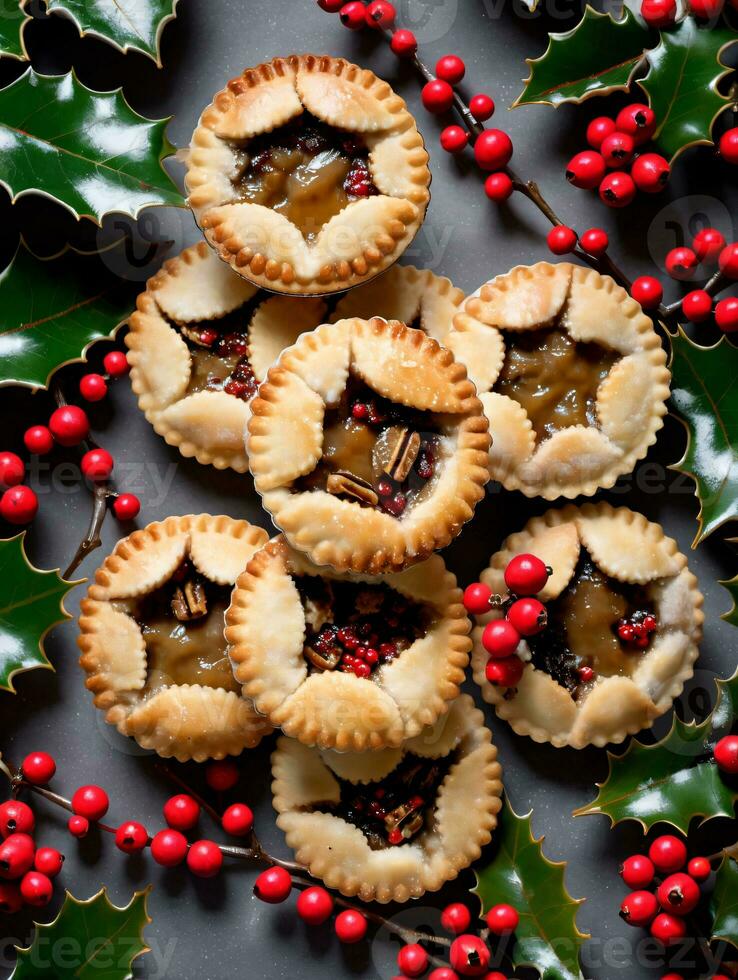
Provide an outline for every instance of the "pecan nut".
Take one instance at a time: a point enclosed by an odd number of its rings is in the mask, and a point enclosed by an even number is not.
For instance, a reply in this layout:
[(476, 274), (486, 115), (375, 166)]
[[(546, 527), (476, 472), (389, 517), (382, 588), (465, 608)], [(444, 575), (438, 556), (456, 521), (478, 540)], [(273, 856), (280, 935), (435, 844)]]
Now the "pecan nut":
[(418, 456), (421, 444), (421, 439), (419, 433), (412, 431), (406, 427), (398, 427), (390, 432), (390, 455), (386, 470), (387, 474), (396, 482), (403, 483), (409, 475)]
[(172, 612), (179, 621), (188, 621), (204, 617), (208, 612), (206, 592), (202, 582), (195, 580), (187, 580), (183, 585), (176, 588), (171, 601)]
[(346, 496), (371, 506), (377, 506), (379, 498), (377, 494), (369, 483), (354, 475), (345, 471), (341, 471), (328, 475), (326, 486), (327, 492), (339, 496)]

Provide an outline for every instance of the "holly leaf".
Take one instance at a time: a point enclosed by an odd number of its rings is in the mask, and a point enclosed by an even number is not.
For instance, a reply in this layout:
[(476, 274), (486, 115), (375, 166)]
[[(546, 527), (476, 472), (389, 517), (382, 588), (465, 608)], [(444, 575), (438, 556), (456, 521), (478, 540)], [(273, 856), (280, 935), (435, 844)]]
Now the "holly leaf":
[[(60, 912), (50, 924), (37, 924), (32, 944), (27, 948), (16, 947), (18, 958), (10, 980), (91, 980), (131, 980), (133, 960), (150, 950), (143, 938), (143, 930), (152, 921), (147, 912), (147, 897), (151, 890), (150, 886), (143, 891), (135, 892), (129, 904), (121, 909), (110, 902), (105, 888), (87, 900), (77, 900), (68, 890)], [(50, 963), (50, 953), (57, 949), (59, 953)]]
[(527, 966), (536, 967), (543, 980), (580, 980), (579, 951), (584, 940), (590, 938), (576, 927), (577, 908), (583, 900), (574, 900), (567, 892), (564, 881), (565, 862), (552, 862), (545, 857), (541, 847), (543, 838), (535, 839), (532, 832), (531, 815), (518, 816), (506, 800), (501, 820), (495, 835), (497, 850), (495, 856), (488, 865), (475, 871), (477, 882), (474, 892), (481, 901), (483, 915), (495, 904), (510, 903), (520, 912), (520, 922), (507, 950), (515, 967)]
[(109, 43), (125, 53), (131, 49), (141, 52), (154, 60), (158, 67), (162, 67), (160, 56), (160, 41), (163, 30), (167, 23), (176, 17), (177, 0), (147, 0), (143, 3), (138, 0), (97, 0), (93, 4), (88, 0), (47, 0), (47, 12), (60, 14), (71, 19), (82, 35), (89, 34)]
[(63, 580), (56, 569), (49, 571), (36, 568), (27, 558), (24, 546), (25, 532), (10, 539), (0, 540), (0, 580), (4, 585), (4, 591), (0, 600), (0, 689), (15, 692), (12, 681), (16, 674), (37, 667), (53, 669), (44, 652), (44, 641), (47, 634), (54, 626), (70, 617), (63, 604), (64, 597), (75, 584)]
[(623, 9), (623, 16), (617, 20), (586, 5), (581, 21), (569, 32), (549, 34), (548, 49), (539, 59), (525, 59), (531, 70), (523, 91), (513, 105), (544, 103), (556, 106), (566, 102), (578, 103), (594, 95), (605, 95), (616, 90), (629, 88), (634, 72), (642, 62), (645, 48), (655, 40), (655, 35), (644, 26), (627, 7)]
[(662, 32), (658, 46), (647, 53), (649, 68), (647, 75), (638, 83), (648, 95), (649, 103), (655, 112), (658, 125), (653, 138), (665, 155), (672, 160), (687, 148), (697, 144), (714, 144), (711, 133), (716, 117), (730, 105), (730, 97), (718, 92), (718, 85), (722, 78), (732, 70), (724, 65), (721, 58), (729, 46), (738, 40), (734, 31), (718, 26), (700, 28), (693, 17), (687, 16), (672, 29)]
[(727, 612), (722, 614), (721, 618), (733, 625), (738, 627), (738, 575), (732, 579), (723, 581), (719, 583), (725, 587), (731, 595), (732, 601), (732, 608)]
[(182, 196), (162, 166), (163, 159), (175, 152), (165, 133), (168, 119), (151, 120), (139, 115), (130, 107), (119, 89), (112, 92), (95, 92), (82, 85), (72, 73), (56, 76), (40, 75), (31, 68), (0, 92), (0, 173), (13, 201), (28, 193), (43, 194), (58, 202), (78, 218), (86, 216), (100, 224), (106, 213), (119, 212), (136, 217), (141, 209), (154, 205), (183, 206)]
[(710, 912), (713, 919), (712, 932), (712, 941), (724, 941), (738, 948), (738, 866), (735, 858), (726, 854), (716, 873), (715, 884), (710, 903)]
[(119, 279), (105, 265), (102, 256), (83, 256), (70, 250), (52, 259), (38, 260), (22, 244), (0, 278), (0, 385), (21, 384), (35, 388), (47, 386), (54, 371), (63, 364), (82, 359), (89, 345), (99, 339), (112, 336), (130, 314), (136, 285)]
[(25, 47), (24, 36), (24, 28), (26, 23), (32, 19), (25, 11), (27, 0), (0, 0), (0, 57), (8, 57), (24, 61), (28, 60), (28, 54)]
[(718, 692), (716, 705), (711, 714), (701, 723), (686, 723), (675, 716), (670, 732), (657, 744), (647, 745), (633, 738), (624, 754), (608, 753), (609, 773), (605, 782), (598, 785), (599, 793), (592, 803), (575, 811), (575, 816), (603, 814), (609, 817), (612, 826), (625, 820), (637, 820), (645, 833), (658, 822), (670, 823), (687, 835), (693, 817), (702, 817), (701, 824), (716, 817), (733, 817), (738, 792), (727, 783), (711, 760), (714, 745), (720, 736), (730, 730), (738, 712), (738, 672), (729, 679), (717, 681)]
[(738, 516), (738, 400), (735, 393), (738, 380), (738, 351), (723, 337), (712, 348), (693, 344), (681, 329), (672, 339), (672, 377), (671, 400), (686, 426), (688, 439), (684, 457), (671, 467), (692, 476), (696, 483), (696, 494), (699, 500), (698, 531), (693, 543), (693, 547), (726, 522)]

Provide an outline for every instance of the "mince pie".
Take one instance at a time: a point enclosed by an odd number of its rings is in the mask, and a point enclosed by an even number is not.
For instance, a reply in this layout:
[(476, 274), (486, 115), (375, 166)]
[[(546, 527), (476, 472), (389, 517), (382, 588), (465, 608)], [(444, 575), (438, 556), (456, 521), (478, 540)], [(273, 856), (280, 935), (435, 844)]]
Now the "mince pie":
[(481, 713), (467, 694), (457, 699), (445, 716), (400, 747), (359, 754), (311, 748), (286, 737), (280, 738), (272, 758), (274, 806), (279, 815), (277, 821), (297, 859), (311, 874), (347, 896), (358, 895), (362, 901), (404, 902), (440, 888), (478, 858), (482, 848), (490, 841), (501, 805), (502, 784), (497, 752)]
[(620, 475), (630, 472), (655, 441), (666, 411), (670, 377), (665, 352), (650, 320), (632, 298), (608, 276), (567, 263), (553, 265), (543, 262), (531, 267), (518, 267), (486, 284), (464, 304), (445, 343), (468, 367), (491, 424), (490, 474), (506, 488), (547, 499), (593, 494), (598, 488), (610, 488)]
[(553, 570), (538, 598), (546, 604), (547, 624), (540, 632), (522, 639), (515, 654), (526, 663), (518, 684), (507, 688), (489, 683), (485, 671), (488, 655), (480, 642), (484, 624), (503, 615), (504, 605), (477, 619), (480, 625), (474, 632), (473, 670), (485, 700), (495, 705), (498, 716), (510, 722), (516, 733), (530, 736), (536, 741), (577, 748), (621, 742), (629, 735), (651, 726), (656, 718), (668, 710), (693, 672), (701, 635), (703, 597), (675, 541), (665, 536), (661, 526), (630, 510), (603, 503), (567, 507), (533, 518), (521, 532), (509, 536), (480, 578), (497, 595), (505, 594), (504, 569), (516, 554), (534, 554)]
[(418, 735), (423, 727), (435, 723), (458, 695), (471, 647), (469, 626), (455, 578), (437, 554), (409, 569), (379, 578), (340, 573), (315, 565), (279, 536), (256, 553), (238, 578), (226, 619), (226, 637), (235, 677), (243, 686), (243, 693), (271, 723), (306, 744), (352, 752), (399, 745), (404, 739)]
[(404, 568), (448, 544), (472, 515), (487, 480), (488, 424), (464, 367), (449, 352), (424, 333), (394, 321), (351, 319), (325, 325), (302, 335), (271, 369), (252, 403), (246, 446), (254, 483), (272, 517), (292, 546), (306, 553), (317, 564), (328, 564), (340, 570), (377, 573)]
[(287, 334), (286, 347), (304, 330), (312, 329), (325, 319), (326, 305), (318, 298), (268, 297), (223, 264), (204, 241), (165, 263), (137, 299), (137, 309), (130, 318), (130, 329), (126, 337), (133, 389), (145, 414), (157, 432), (186, 457), (195, 456), (199, 462), (243, 472), (249, 468), (243, 441), (249, 402), (279, 349), (272, 355), (276, 339)]
[(428, 157), (416, 125), (403, 100), (372, 73), (336, 57), (305, 55), (279, 58), (243, 72), (224, 87), (203, 112), (190, 144), (186, 182), (190, 205), (210, 244), (235, 271), (254, 284), (281, 293), (318, 295), (340, 291), (370, 279), (394, 263), (405, 250), (422, 224), (429, 199)]
[(149, 750), (180, 761), (219, 758), (256, 746), (272, 728), (240, 694), (240, 686), (234, 679), (224, 637), (225, 615), (235, 579), (254, 553), (267, 541), (267, 533), (261, 529), (225, 516), (168, 517), (120, 540), (98, 571), (81, 605), (79, 645), (83, 653), (79, 661), (88, 675), (86, 685), (95, 695), (95, 706), (106, 711), (105, 720)]

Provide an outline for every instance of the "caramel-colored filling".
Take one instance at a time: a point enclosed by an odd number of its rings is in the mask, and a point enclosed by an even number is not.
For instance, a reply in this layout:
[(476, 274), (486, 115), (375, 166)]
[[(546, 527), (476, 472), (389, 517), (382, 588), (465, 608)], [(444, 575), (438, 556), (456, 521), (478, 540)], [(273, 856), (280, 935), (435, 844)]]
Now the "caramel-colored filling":
[(574, 341), (565, 330), (555, 327), (531, 331), (509, 332), (505, 334), (506, 352), (503, 366), (494, 389), (514, 399), (525, 409), (539, 442), (562, 429), (577, 425), (598, 427), (596, 408), (597, 390), (619, 356), (595, 343)]
[(305, 113), (299, 119), (268, 134), (256, 138), (237, 150), (237, 175), (232, 181), (238, 197), (242, 201), (262, 205), (282, 214), (300, 230), (307, 241), (312, 241), (327, 222), (354, 200), (377, 193), (368, 169), (366, 148), (356, 135), (340, 132)]

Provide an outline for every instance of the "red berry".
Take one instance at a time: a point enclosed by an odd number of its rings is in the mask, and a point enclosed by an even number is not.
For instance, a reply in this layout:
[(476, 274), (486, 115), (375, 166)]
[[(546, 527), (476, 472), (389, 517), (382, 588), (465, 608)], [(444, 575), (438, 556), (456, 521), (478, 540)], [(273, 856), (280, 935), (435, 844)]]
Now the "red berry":
[(649, 849), (649, 857), (659, 872), (668, 874), (673, 873), (683, 868), (687, 860), (687, 850), (683, 841), (672, 835), (663, 835), (654, 840)]
[(119, 520), (125, 521), (134, 519), (139, 514), (141, 506), (138, 497), (133, 494), (127, 493), (119, 496), (114, 499), (112, 506), (115, 517)]
[(631, 295), (641, 306), (645, 310), (654, 309), (660, 304), (663, 297), (663, 288), (660, 282), (656, 278), (649, 276), (642, 276), (635, 279), (631, 286)]
[(439, 59), (436, 65), (436, 76), (452, 85), (458, 84), (463, 78), (465, 74), (465, 65), (462, 59), (455, 55), (446, 55)]
[(486, 922), (489, 929), (492, 934), (498, 936), (506, 935), (515, 931), (519, 924), (519, 914), (517, 910), (508, 904), (498, 904), (489, 910), (486, 916)]
[(53, 447), (53, 437), (50, 431), (46, 426), (39, 425), (29, 428), (24, 435), (24, 442), (26, 447), (29, 452), (39, 455), (43, 455), (49, 453)]
[(396, 19), (396, 10), (392, 3), (387, 0), (373, 0), (366, 8), (365, 14), (367, 25), (381, 29), (389, 29), (393, 27)]
[(69, 447), (77, 445), (89, 435), (89, 422), (86, 414), (83, 409), (73, 405), (67, 405), (56, 409), (52, 414), (49, 421), (49, 428), (55, 440), (62, 446)]
[(649, 886), (653, 880), (655, 875), (655, 869), (651, 860), (646, 855), (634, 855), (627, 858), (624, 862), (620, 870), (621, 877), (627, 886), (634, 890), (643, 889)]
[(222, 819), (222, 825), (225, 832), (233, 836), (246, 836), (252, 831), (254, 823), (254, 816), (250, 807), (242, 803), (235, 803), (228, 807), (223, 814)]
[(166, 801), (163, 808), (163, 815), (168, 827), (181, 831), (187, 831), (194, 828), (200, 818), (200, 806), (189, 794), (177, 794)]
[(414, 978), (421, 976), (426, 970), (428, 965), (428, 956), (423, 947), (416, 943), (407, 945), (401, 948), (398, 953), (397, 960), (398, 966), (403, 975), (407, 977)]
[[(452, 969), (445, 967), (440, 967), (432, 971), (429, 975), (428, 980), (458, 980), (458, 976)], [(484, 980), (490, 980), (489, 974)], [(504, 977), (500, 980), (507, 980)]]
[(655, 29), (665, 28), (669, 27), (675, 22), (677, 10), (676, 0), (642, 0), (641, 9), (641, 15), (648, 26)]
[(392, 37), (390, 46), (393, 53), (399, 57), (410, 57), (414, 56), (418, 47), (417, 39), (411, 30), (402, 29), (394, 32)]
[(633, 103), (623, 108), (617, 115), (615, 122), (616, 129), (633, 137), (637, 146), (651, 138), (656, 126), (656, 119), (655, 114), (649, 106), (637, 103)]
[(338, 938), (342, 943), (351, 944), (361, 941), (365, 936), (367, 931), (368, 925), (366, 918), (361, 912), (349, 909), (342, 912), (336, 917), (335, 924), (335, 931)]
[(617, 130), (614, 120), (606, 116), (600, 116), (593, 119), (588, 125), (586, 132), (586, 137), (587, 141), (592, 148), (596, 150), (600, 149), (605, 138)]
[(235, 761), (228, 759), (211, 761), (206, 768), (205, 775), (208, 786), (212, 789), (219, 792), (224, 792), (233, 788), (238, 781), (239, 775), (239, 771)]
[(609, 238), (607, 234), (603, 229), (597, 228), (592, 228), (584, 232), (580, 239), (580, 246), (589, 254), (598, 257), (604, 254), (609, 246)]
[(254, 893), (257, 898), (269, 904), (278, 904), (286, 900), (292, 889), (292, 880), (288, 871), (282, 867), (276, 866), (263, 872), (257, 877), (254, 887)]
[(20, 893), (25, 903), (34, 907), (42, 907), (47, 905), (51, 900), (53, 893), (53, 885), (50, 879), (46, 875), (36, 871), (29, 871), (24, 876), (20, 884)]
[(691, 322), (698, 323), (703, 321), (709, 317), (712, 311), (712, 297), (704, 290), (693, 290), (683, 297), (681, 305), (684, 316)]
[(451, 944), (449, 958), (452, 968), (464, 976), (480, 976), (486, 972), (491, 958), (489, 949), (480, 937), (470, 934), (466, 934), (459, 937)]
[(513, 624), (505, 619), (498, 619), (491, 622), (486, 625), (482, 634), (482, 645), (490, 656), (495, 660), (507, 658), (513, 656), (521, 639), (520, 634)]
[(738, 735), (728, 735), (719, 740), (714, 749), (714, 757), (717, 764), (722, 771), (728, 774), (738, 774)]
[(0, 487), (7, 489), (19, 484), (23, 481), (25, 474), (25, 465), (19, 456), (11, 452), (2, 452), (0, 455)]
[(341, 8), (339, 16), (342, 24), (350, 30), (358, 30), (366, 26), (365, 8), (363, 3), (358, 0), (352, 0), (352, 2), (347, 3)]
[(696, 235), (692, 243), (692, 247), (696, 254), (700, 262), (712, 262), (716, 260), (725, 246), (726, 241), (723, 235), (715, 228), (705, 228)]
[(143, 825), (135, 821), (128, 821), (117, 828), (115, 836), (115, 842), (117, 847), (125, 853), (133, 853), (138, 852), (144, 849), (148, 842), (148, 833)]
[(56, 763), (52, 756), (45, 752), (35, 752), (26, 756), (21, 765), (21, 772), (26, 781), (34, 785), (46, 785), (53, 777), (56, 771)]
[(538, 599), (531, 597), (525, 597), (514, 602), (507, 611), (507, 619), (522, 636), (531, 636), (539, 633), (547, 626), (547, 613), (546, 608)]
[(41, 847), (36, 852), (34, 858), (34, 869), (50, 877), (54, 877), (61, 872), (64, 861), (64, 856), (58, 850), (48, 847)]
[(101, 787), (94, 785), (85, 785), (76, 790), (72, 798), (72, 808), (74, 813), (84, 817), (91, 821), (99, 821), (107, 813), (109, 806), (109, 799), (107, 794)]
[(23, 899), (17, 885), (7, 882), (0, 882), (0, 913), (11, 915), (16, 914), (23, 907)]
[(583, 189), (592, 189), (598, 186), (605, 175), (606, 170), (605, 161), (600, 153), (594, 150), (585, 150), (572, 157), (567, 166), (565, 174), (566, 178), (573, 186)]
[(469, 108), (472, 114), (477, 121), (482, 122), (487, 120), (494, 114), (495, 108), (494, 100), (488, 95), (480, 93), (471, 98), (469, 104)]
[(510, 177), (504, 172), (491, 173), (486, 179), (484, 186), (485, 192), (489, 199), (497, 203), (502, 203), (510, 197), (514, 189), (513, 183)]
[(482, 615), (490, 611), (490, 600), (492, 596), (492, 590), (482, 582), (477, 582), (469, 585), (465, 590), (463, 596), (463, 603), (467, 612), (473, 615)]
[(719, 151), (721, 156), (727, 163), (735, 165), (738, 164), (738, 127), (733, 127), (722, 134), (719, 143)]
[(323, 924), (332, 915), (334, 904), (333, 899), (325, 889), (319, 886), (313, 886), (302, 891), (297, 900), (297, 911), (300, 918), (309, 925), (314, 926)]
[(632, 160), (635, 148), (635, 141), (629, 134), (616, 131), (611, 134), (604, 139), (600, 150), (605, 164), (611, 168), (617, 168), (628, 164)]
[(650, 891), (640, 890), (633, 892), (624, 899), (620, 908), (620, 917), (631, 926), (640, 927), (647, 926), (658, 912), (658, 903), (654, 894)]
[(183, 834), (176, 830), (169, 829), (158, 832), (153, 838), (151, 844), (151, 851), (153, 859), (160, 865), (167, 867), (173, 867), (182, 863), (187, 855), (188, 847), (187, 841)]
[(693, 878), (683, 873), (676, 873), (666, 878), (658, 887), (657, 896), (659, 903), (664, 911), (680, 916), (685, 916), (691, 913), (697, 905), (701, 897), (700, 888)]
[(724, 4), (724, 0), (689, 0), (689, 6), (690, 10), (696, 17), (707, 20), (710, 20), (719, 16), (722, 11)]
[(29, 486), (19, 485), (5, 491), (0, 499), (0, 517), (9, 523), (17, 525), (29, 524), (34, 518), (38, 510), (38, 500), (36, 494)]
[(317, 0), (319, 7), (327, 13), (338, 13), (344, 4), (344, 0)]
[(512, 558), (506, 568), (504, 575), (505, 583), (512, 593), (521, 596), (530, 596), (535, 595), (541, 591), (547, 583), (550, 572), (544, 562), (535, 555), (524, 553)]
[(84, 838), (89, 831), (89, 821), (85, 817), (74, 815), (68, 819), (67, 828), (71, 835), (77, 838)]
[(729, 278), (734, 279), (738, 279), (738, 243), (732, 243), (725, 246), (720, 252), (718, 261), (719, 267), (723, 274)]
[(204, 839), (195, 842), (189, 848), (186, 859), (187, 866), (191, 872), (198, 877), (207, 878), (216, 876), (221, 869), (223, 861), (223, 854), (217, 844), (210, 840)]
[(35, 817), (32, 809), (26, 803), (16, 800), (8, 800), (0, 805), (0, 835), (4, 838), (16, 833), (31, 834), (35, 826)]
[(738, 330), (738, 297), (728, 297), (721, 300), (716, 304), (715, 311), (715, 320), (719, 328), (724, 332), (733, 332)]
[(475, 158), (479, 167), (484, 170), (497, 171), (505, 167), (509, 162), (513, 153), (512, 143), (508, 135), (499, 129), (491, 129), (483, 131), (477, 138), (474, 146)]
[(645, 193), (657, 193), (661, 191), (669, 180), (670, 168), (668, 161), (661, 155), (654, 153), (644, 153), (633, 164), (631, 171), (632, 178), (637, 188)]
[(82, 377), (79, 384), (79, 390), (82, 397), (89, 402), (96, 402), (101, 400), (106, 396), (108, 389), (107, 383), (102, 375), (95, 373), (90, 373)]
[(501, 660), (490, 659), (485, 669), (485, 675), (488, 682), (494, 685), (504, 687), (515, 687), (519, 682), (522, 676), (525, 664), (517, 657), (509, 657)]
[(672, 945), (687, 935), (687, 927), (683, 920), (675, 916), (665, 913), (661, 913), (652, 921), (650, 930), (651, 935), (666, 946)]
[(449, 111), (453, 103), (453, 90), (449, 84), (441, 79), (435, 79), (426, 83), (423, 88), (421, 94), (423, 105), (430, 113), (439, 114)]
[(126, 374), (129, 370), (129, 366), (126, 355), (121, 351), (114, 350), (106, 354), (103, 360), (104, 369), (109, 376), (114, 377), (118, 377)]
[(466, 932), (471, 922), (471, 914), (468, 908), (462, 903), (452, 903), (443, 910), (441, 917), (441, 922), (442, 926), (446, 931), (459, 935)]
[(599, 187), (599, 195), (602, 201), (609, 206), (615, 208), (625, 207), (632, 202), (636, 192), (635, 184), (631, 176), (623, 171), (614, 171), (604, 178)]
[(547, 243), (550, 250), (553, 254), (562, 255), (573, 251), (577, 243), (577, 236), (573, 229), (563, 225), (559, 225), (552, 228), (549, 232), (547, 238)]
[(446, 152), (453, 153), (458, 153), (464, 150), (468, 144), (469, 138), (468, 133), (460, 126), (456, 125), (452, 125), (445, 128), (440, 135), (440, 142), (442, 147)]
[(32, 837), (25, 832), (11, 833), (0, 845), (0, 879), (15, 880), (23, 876), (33, 865), (35, 852), (35, 848)]
[(688, 874), (698, 882), (702, 882), (708, 879), (711, 873), (711, 865), (709, 860), (704, 857), (695, 857), (690, 860), (688, 866)]
[(84, 476), (92, 481), (97, 482), (106, 480), (111, 475), (114, 465), (113, 457), (106, 450), (99, 448), (95, 448), (85, 453), (82, 458), (81, 463), (81, 469)]

